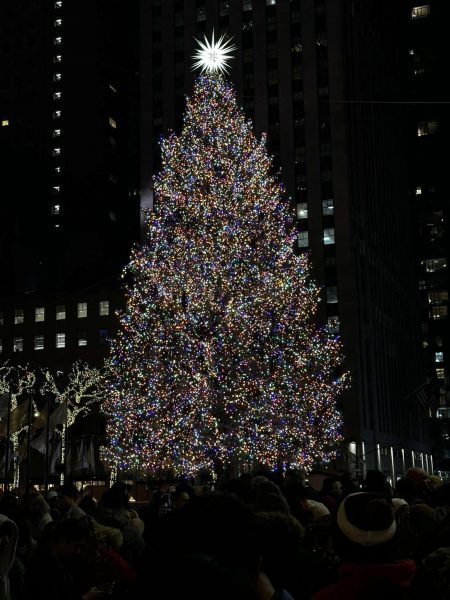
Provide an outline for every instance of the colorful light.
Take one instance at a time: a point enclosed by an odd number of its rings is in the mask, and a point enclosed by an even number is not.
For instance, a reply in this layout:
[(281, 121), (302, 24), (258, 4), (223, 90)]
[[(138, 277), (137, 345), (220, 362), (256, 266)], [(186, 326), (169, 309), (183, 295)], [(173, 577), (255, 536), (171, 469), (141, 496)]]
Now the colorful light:
[(108, 414), (109, 461), (120, 469), (158, 473), (165, 469), (191, 475), (202, 469), (213, 471), (217, 463), (250, 466), (260, 464), (272, 469), (284, 466), (311, 467), (315, 461), (333, 459), (340, 438), (341, 418), (335, 401), (346, 385), (347, 375), (336, 375), (342, 361), (339, 341), (314, 325), (319, 292), (310, 278), (307, 256), (293, 253), (296, 234), (292, 211), (284, 198), (282, 186), (273, 175), (264, 137), (258, 142), (236, 101), (232, 86), (219, 75), (199, 77), (186, 110), (183, 130), (179, 136), (172, 134), (162, 142), (162, 170), (155, 179), (155, 211), (148, 217), (146, 243), (134, 250), (126, 272), (126, 309), (120, 316), (120, 330), (111, 348)]

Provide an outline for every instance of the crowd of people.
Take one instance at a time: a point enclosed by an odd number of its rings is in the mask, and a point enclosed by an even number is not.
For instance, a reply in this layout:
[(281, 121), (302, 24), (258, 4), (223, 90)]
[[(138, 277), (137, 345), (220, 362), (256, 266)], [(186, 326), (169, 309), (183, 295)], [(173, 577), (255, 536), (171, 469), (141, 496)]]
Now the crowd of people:
[(4, 492), (0, 498), (0, 600), (44, 599), (49, 600), (152, 599), (177, 599), (181, 598), (239, 600), (423, 599), (424, 594), (433, 599), (450, 599), (450, 484), (418, 468), (412, 468), (392, 486), (382, 471), (368, 471), (363, 482), (359, 483), (348, 473), (325, 477), (320, 492), (311, 487), (304, 473), (294, 470), (278, 475), (271, 473), (246, 474), (217, 486), (196, 488), (186, 481), (180, 482), (169, 495), (156, 490), (148, 503), (138, 505), (130, 503), (130, 486), (119, 481), (106, 491), (98, 502), (89, 494), (81, 496), (72, 482), (48, 491), (45, 497), (37, 489), (20, 498), (14, 492)]

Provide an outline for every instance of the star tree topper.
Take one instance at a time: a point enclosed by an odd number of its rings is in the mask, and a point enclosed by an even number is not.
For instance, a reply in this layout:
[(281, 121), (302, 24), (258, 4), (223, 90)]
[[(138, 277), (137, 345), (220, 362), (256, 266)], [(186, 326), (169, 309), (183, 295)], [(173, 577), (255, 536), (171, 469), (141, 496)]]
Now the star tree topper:
[(216, 43), (213, 30), (211, 43), (204, 35), (204, 42), (196, 40), (200, 47), (192, 58), (196, 60), (193, 65), (192, 69), (201, 68), (201, 73), (205, 72), (209, 74), (220, 73), (227, 73), (229, 66), (229, 61), (232, 57), (231, 54), (237, 47), (232, 45), (230, 39), (226, 40), (223, 34)]

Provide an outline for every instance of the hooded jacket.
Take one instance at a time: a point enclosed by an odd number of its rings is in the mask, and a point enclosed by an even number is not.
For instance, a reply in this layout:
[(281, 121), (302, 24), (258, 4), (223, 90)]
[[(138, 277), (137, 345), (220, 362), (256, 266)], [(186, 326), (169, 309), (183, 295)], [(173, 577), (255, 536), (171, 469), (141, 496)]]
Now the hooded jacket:
[[(13, 563), (15, 556), (17, 543), (18, 533), (16, 524), (4, 515), (0, 515), (0, 600), (11, 600), (10, 592), (9, 579), (8, 575)], [(7, 535), (1, 531), (3, 526), (6, 523), (10, 523), (11, 532)]]

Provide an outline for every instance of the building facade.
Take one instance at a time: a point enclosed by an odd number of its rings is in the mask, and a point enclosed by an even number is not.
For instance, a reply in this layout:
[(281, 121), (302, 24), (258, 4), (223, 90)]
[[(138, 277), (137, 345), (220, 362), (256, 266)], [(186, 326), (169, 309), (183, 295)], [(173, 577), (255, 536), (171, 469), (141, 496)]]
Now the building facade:
[[(2, 169), (0, 184), (0, 261), (2, 276), (0, 283), (0, 346), (3, 359), (53, 366), (79, 357), (100, 364), (107, 346), (104, 339), (115, 326), (114, 312), (118, 304), (118, 278), (128, 258), (132, 244), (139, 239), (139, 6), (135, 3), (99, 0), (75, 2), (68, 0), (19, 2), (7, 0), (0, 6), (0, 149)], [(79, 321), (79, 305), (89, 304), (87, 317)], [(109, 315), (99, 313), (101, 303), (110, 303)], [(95, 327), (90, 317), (95, 314), (103, 318)]]
[[(423, 355), (427, 370), (427, 376), (434, 390), (435, 402), (433, 409), (433, 443), (440, 462), (450, 459), (450, 396), (449, 379), (450, 369), (448, 304), (450, 252), (449, 235), (450, 204), (447, 195), (447, 178), (446, 149), (450, 134), (450, 119), (448, 115), (448, 98), (443, 81), (448, 55), (445, 30), (445, 24), (450, 15), (450, 8), (446, 3), (432, 2), (422, 5), (408, 1), (404, 17), (407, 24), (407, 43), (404, 56), (408, 59), (406, 86), (407, 97), (410, 101), (409, 110), (409, 182), (411, 203), (415, 220), (417, 277), (421, 300), (421, 319)], [(443, 470), (450, 470), (441, 464)]]

